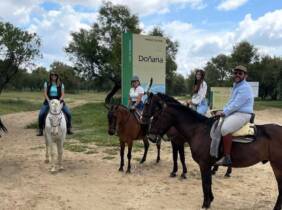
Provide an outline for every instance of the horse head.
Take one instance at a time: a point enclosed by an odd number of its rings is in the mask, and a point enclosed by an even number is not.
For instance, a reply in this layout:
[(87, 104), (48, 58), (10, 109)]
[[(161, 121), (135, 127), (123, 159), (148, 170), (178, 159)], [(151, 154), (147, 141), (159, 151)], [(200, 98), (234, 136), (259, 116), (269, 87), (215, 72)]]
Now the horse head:
[(142, 119), (143, 123), (147, 123), (150, 124), (150, 128), (147, 136), (150, 140), (154, 142), (158, 141), (163, 134), (171, 127), (169, 126), (165, 126), (167, 125), (163, 123), (162, 117), (163, 118), (166, 116), (162, 116), (167, 106), (167, 105), (163, 97), (165, 95), (160, 93), (156, 94), (150, 93), (145, 103), (144, 110), (143, 109)]
[(49, 112), (49, 118), (51, 125), (52, 129), (51, 130), (52, 135), (58, 135), (58, 127), (60, 126), (62, 119), (62, 113), (63, 103), (60, 103), (60, 101), (56, 99), (54, 99), (49, 102), (50, 111)]
[(108, 117), (108, 126), (109, 124), (108, 133), (110, 135), (114, 135), (116, 132), (117, 116), (118, 105), (112, 105), (109, 109), (107, 117)]

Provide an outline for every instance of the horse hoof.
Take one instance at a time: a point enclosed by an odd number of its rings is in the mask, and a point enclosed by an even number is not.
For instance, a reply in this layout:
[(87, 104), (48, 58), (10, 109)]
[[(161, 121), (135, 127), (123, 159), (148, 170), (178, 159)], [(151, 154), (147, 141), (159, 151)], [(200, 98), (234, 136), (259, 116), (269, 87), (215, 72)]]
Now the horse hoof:
[(170, 175), (170, 177), (174, 178), (175, 176), (176, 178), (176, 173), (175, 172), (171, 172)]
[(160, 161), (160, 159), (158, 159), (157, 158), (156, 163), (159, 163)]
[(185, 173), (182, 173), (181, 176), (182, 179), (187, 179), (187, 177)]
[(124, 171), (123, 168), (119, 168), (119, 170), (117, 171), (123, 172)]
[(47, 164), (49, 163), (49, 160), (47, 159), (43, 162)]
[(130, 174), (131, 172), (132, 171), (128, 170), (127, 169), (126, 174)]
[(140, 164), (142, 164), (146, 161), (142, 159), (140, 162)]
[(210, 207), (211, 202), (209, 201), (204, 201), (203, 205), (202, 206), (203, 209), (209, 209)]
[(66, 169), (62, 166), (60, 166), (59, 169), (59, 171), (64, 171)]
[(51, 174), (55, 174), (57, 172), (55, 168), (53, 168), (50, 170)]
[(229, 174), (225, 174), (225, 178), (230, 178), (232, 176)]

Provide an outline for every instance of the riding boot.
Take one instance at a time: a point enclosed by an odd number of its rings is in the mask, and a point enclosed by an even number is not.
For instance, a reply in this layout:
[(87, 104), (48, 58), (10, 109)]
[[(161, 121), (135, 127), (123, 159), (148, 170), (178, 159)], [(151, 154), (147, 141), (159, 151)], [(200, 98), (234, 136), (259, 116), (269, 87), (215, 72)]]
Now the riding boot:
[(37, 135), (38, 136), (43, 136), (43, 129), (39, 129)]
[(223, 136), (224, 155), (224, 157), (222, 157), (218, 162), (217, 160), (216, 165), (229, 166), (233, 165), (232, 164), (231, 157), (230, 157), (232, 145), (232, 136), (233, 135), (229, 134), (225, 136)]
[(73, 133), (70, 126), (69, 128), (68, 126), (67, 130), (67, 134), (70, 135), (74, 134)]

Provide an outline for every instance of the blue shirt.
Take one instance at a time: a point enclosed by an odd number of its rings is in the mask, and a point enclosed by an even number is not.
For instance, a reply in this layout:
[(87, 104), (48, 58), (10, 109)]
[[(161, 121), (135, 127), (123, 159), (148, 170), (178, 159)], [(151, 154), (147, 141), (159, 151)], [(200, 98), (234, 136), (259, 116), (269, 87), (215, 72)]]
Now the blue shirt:
[[(55, 97), (59, 96), (58, 95), (57, 85), (53, 83), (52, 84), (50, 88), (50, 96)], [(44, 89), (47, 90), (47, 86), (48, 86), (46, 81), (44, 84)], [(64, 91), (64, 84), (61, 84), (61, 90)]]
[(223, 110), (225, 116), (228, 116), (235, 112), (249, 113), (253, 113), (254, 99), (251, 86), (244, 80), (238, 83), (234, 83), (231, 96), (228, 102), (225, 106)]

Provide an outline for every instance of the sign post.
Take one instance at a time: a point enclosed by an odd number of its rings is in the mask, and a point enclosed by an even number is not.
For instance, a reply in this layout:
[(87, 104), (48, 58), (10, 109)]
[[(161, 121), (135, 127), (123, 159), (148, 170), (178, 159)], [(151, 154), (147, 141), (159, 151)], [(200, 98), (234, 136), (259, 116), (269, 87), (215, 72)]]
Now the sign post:
[(166, 39), (162, 37), (152, 36), (140, 35), (129, 33), (124, 33), (122, 36), (122, 94), (122, 104), (127, 106), (128, 102), (128, 97), (129, 91), (131, 87), (131, 79), (133, 75), (137, 75), (140, 79), (141, 85), (145, 90), (151, 78), (153, 78), (153, 84), (151, 90), (153, 92), (160, 92), (165, 93), (165, 84), (166, 54)]

